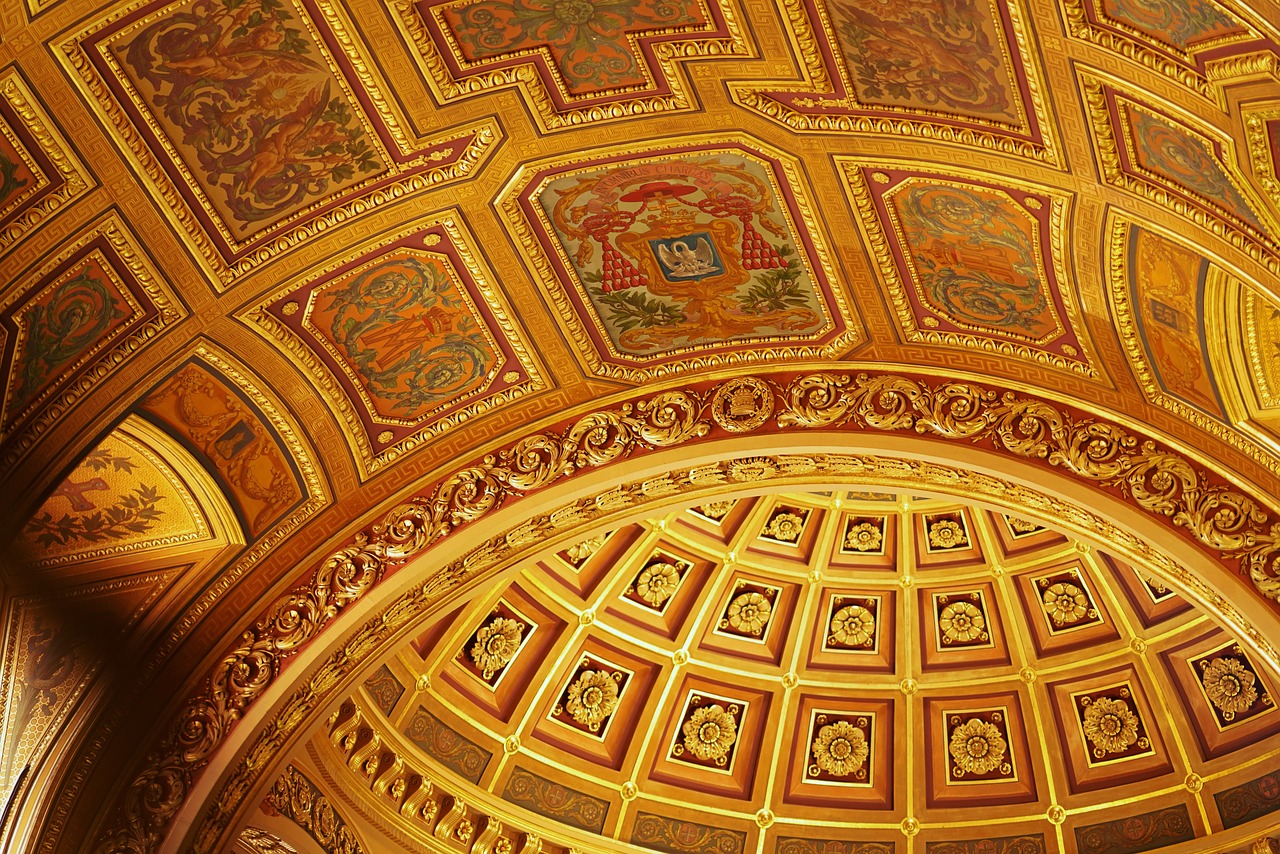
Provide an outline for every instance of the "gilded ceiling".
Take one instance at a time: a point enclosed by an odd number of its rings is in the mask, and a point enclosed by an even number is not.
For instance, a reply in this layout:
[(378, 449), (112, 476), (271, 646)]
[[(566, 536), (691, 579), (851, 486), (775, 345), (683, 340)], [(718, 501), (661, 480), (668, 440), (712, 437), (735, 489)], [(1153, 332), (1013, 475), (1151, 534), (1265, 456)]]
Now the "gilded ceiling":
[(28, 852), (356, 851), (984, 854), (1277, 851), (1280, 654), (1280, 6), (1231, 0), (181, 0), (11, 0), (0, 9), (0, 451), (7, 556), (0, 591), (0, 848)]

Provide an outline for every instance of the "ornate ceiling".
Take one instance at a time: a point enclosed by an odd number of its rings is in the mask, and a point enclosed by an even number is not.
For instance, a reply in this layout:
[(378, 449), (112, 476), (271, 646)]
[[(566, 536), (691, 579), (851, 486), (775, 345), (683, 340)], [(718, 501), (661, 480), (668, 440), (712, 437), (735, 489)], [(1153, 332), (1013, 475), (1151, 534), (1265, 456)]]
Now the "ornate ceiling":
[(195, 0), (127, 2), (12, 0), (0, 10), (0, 448), (6, 549), (0, 665), (0, 832), (9, 851), (628, 851), (913, 853), (1276, 851), (1280, 589), (1280, 6), (1231, 0), (639, 0)]

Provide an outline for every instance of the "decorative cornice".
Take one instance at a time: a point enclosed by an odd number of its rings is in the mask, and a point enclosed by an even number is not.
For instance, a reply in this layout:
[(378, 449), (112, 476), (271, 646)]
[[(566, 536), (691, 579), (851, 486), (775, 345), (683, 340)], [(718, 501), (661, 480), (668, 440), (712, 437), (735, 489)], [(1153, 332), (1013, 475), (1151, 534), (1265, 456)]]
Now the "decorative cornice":
[[(382, 520), (330, 555), (305, 584), (281, 597), (228, 651), (197, 694), (187, 699), (178, 719), (121, 799), (117, 822), (97, 840), (96, 851), (144, 852), (155, 848), (190, 794), (193, 781), (246, 711), (276, 679), (284, 662), (377, 584), (387, 570), (516, 500), (589, 471), (650, 452), (736, 436), (787, 430), (803, 448), (802, 431), (924, 435), (1059, 470), (1093, 490), (1132, 503), (1174, 536), (1196, 543), (1208, 556), (1239, 564), (1261, 598), (1280, 601), (1280, 526), (1265, 503), (1142, 433), (1045, 399), (961, 381), (941, 381), (883, 372), (764, 375), (755, 380), (764, 388), (751, 417), (730, 416), (721, 399), (734, 380), (691, 384), (592, 412), (561, 426), (539, 430), (454, 472), (428, 490), (389, 511)], [(282, 704), (276, 717), (237, 763), (195, 830), (194, 850), (214, 848), (261, 773), (306, 719), (338, 689), (353, 666), (446, 598), (451, 590), (548, 538), (654, 501), (705, 488), (739, 488), (763, 479), (858, 480), (883, 471), (883, 459), (823, 454), (730, 460), (682, 469), (616, 488), (519, 525), (433, 575), (357, 631)], [(1038, 493), (969, 471), (900, 460), (898, 478), (947, 490), (964, 489), (1010, 507), (1025, 502), (1033, 511), (1047, 500)], [(1165, 558), (1168, 571), (1219, 614), (1232, 610), (1228, 602)], [(1087, 534), (1099, 517), (1059, 501), (1054, 522)], [(1136, 537), (1112, 526), (1106, 539), (1158, 563), (1159, 555)], [(1237, 615), (1223, 618), (1259, 649), (1270, 650), (1269, 641)]]

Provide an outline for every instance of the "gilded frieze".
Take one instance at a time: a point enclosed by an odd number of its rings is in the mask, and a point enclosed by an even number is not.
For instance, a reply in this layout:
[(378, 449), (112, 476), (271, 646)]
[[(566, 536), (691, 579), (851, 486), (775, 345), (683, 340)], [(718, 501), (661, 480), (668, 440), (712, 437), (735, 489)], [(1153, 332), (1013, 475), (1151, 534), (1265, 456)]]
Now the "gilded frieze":
[(1057, 166), (1062, 164), (1025, 8), (1016, 0), (960, 0), (869, 7), (844, 0), (824, 4), (810, 0), (780, 0), (780, 11), (791, 32), (804, 78), (797, 84), (763, 81), (729, 84), (736, 102), (796, 131), (894, 134), (956, 142), (1011, 153)]
[[(563, 428), (533, 435), (432, 488), (428, 498), (400, 506), (348, 547), (336, 552), (302, 591), (295, 592), (255, 624), (212, 676), (212, 692), (188, 698), (178, 726), (124, 794), (138, 822), (109, 827), (103, 841), (146, 838), (164, 831), (188, 792), (191, 778), (272, 679), (240, 687), (232, 676), (248, 656), (269, 672), (349, 604), (363, 597), (377, 582), (389, 562), (398, 563), (519, 496), (628, 455), (690, 444), (718, 434), (705, 414), (714, 383), (669, 391), (592, 414)], [(1280, 595), (1273, 573), (1280, 546), (1264, 505), (1147, 436), (1051, 402), (968, 383), (941, 384), (894, 374), (768, 376), (777, 407), (769, 419), (792, 430), (809, 429), (920, 432), (969, 444), (979, 440), (996, 453), (1053, 466), (1091, 488), (1103, 487), (1135, 503), (1175, 536), (1187, 538), (1226, 561), (1239, 561), (1262, 598)], [(626, 485), (576, 505), (573, 513), (538, 518), (486, 542), (467, 560), (445, 567), (381, 617), (355, 633), (290, 701), (298, 713), (277, 721), (260, 735), (257, 750), (271, 751), (325, 695), (327, 689), (388, 637), (458, 584), (520, 550), (544, 542), (561, 524), (608, 526), (607, 515), (633, 508), (655, 496), (720, 484), (755, 484), (775, 478), (869, 477), (887, 486), (892, 479), (882, 463), (845, 455), (735, 458)], [(1120, 545), (1120, 554), (1140, 554), (1205, 599), (1272, 661), (1275, 653), (1267, 639), (1192, 576), (1125, 533), (1087, 512), (1029, 494), (1025, 488), (926, 464), (903, 462), (894, 484), (945, 484), (1008, 506), (1043, 508), (1070, 529), (1075, 526)], [(221, 834), (230, 815), (217, 799), (196, 832), (197, 844), (208, 847)], [(143, 794), (160, 779), (173, 786), (173, 800), (149, 806)], [(231, 771), (232, 792), (259, 772), (257, 760)]]
[(893, 308), (905, 340), (995, 352), (1089, 376), (1097, 376), (1068, 268), (1069, 252), (1067, 225), (1071, 196), (1044, 188), (971, 172), (923, 170), (914, 164), (837, 158), (870, 248), (889, 290)]
[(88, 26), (59, 47), (62, 60), (160, 198), (166, 200), (172, 224), (188, 234), (219, 287), (330, 226), (404, 195), (468, 174), (487, 153), (497, 132), (489, 122), (454, 130), (426, 143), (408, 141), (370, 77), (358, 73), (366, 65), (338, 17), (325, 12), (324, 3), (214, 0), (152, 0)]
[(695, 107), (681, 61), (707, 57), (751, 56), (753, 52), (743, 36), (734, 4), (720, 0), (644, 1), (633, 3), (549, 2), (545, 0), (396, 0), (395, 17), (407, 40), (417, 48), (419, 66), (437, 98), (447, 103), (504, 88), (517, 87), (544, 129), (555, 130), (661, 111), (686, 110)]
[(33, 270), (20, 277), (0, 302), (0, 342), (3, 346), (3, 405), (0, 409), (0, 435), (9, 440), (4, 459), (11, 463), (27, 452), (33, 444), (75, 401), (113, 374), (126, 359), (187, 313), (114, 210), (96, 221)]
[(0, 254), (4, 253), (33, 228), (82, 195), (91, 187), (92, 179), (61, 132), (50, 119), (23, 76), (15, 68), (0, 74)]
[[(793, 160), (762, 146), (722, 138), (672, 142), (663, 147), (624, 150), (546, 162), (521, 173), (510, 183), (502, 206), (529, 261), (550, 290), (550, 296), (587, 368), (596, 375), (637, 381), (685, 368), (715, 366), (786, 355), (833, 358), (864, 339), (836, 281), (817, 222), (805, 200)], [(751, 387), (744, 386), (725, 402), (721, 423), (734, 423), (756, 408)], [(743, 421), (742, 430), (759, 425)]]
[(342, 417), (344, 432), (362, 472), (371, 475), (429, 439), (477, 416), (494, 410), (546, 385), (505, 302), (472, 247), (475, 243), (452, 215), (427, 219), (307, 275), (307, 284), (285, 288), (242, 317), (276, 344), (311, 377), (333, 411)]

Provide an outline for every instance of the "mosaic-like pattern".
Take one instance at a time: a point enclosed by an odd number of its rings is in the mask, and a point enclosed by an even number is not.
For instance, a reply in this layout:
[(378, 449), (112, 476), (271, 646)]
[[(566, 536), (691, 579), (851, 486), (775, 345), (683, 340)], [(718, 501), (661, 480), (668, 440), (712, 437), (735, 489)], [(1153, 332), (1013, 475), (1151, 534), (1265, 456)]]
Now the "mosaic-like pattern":
[(404, 732), (407, 738), (427, 754), (472, 783), (478, 782), (493, 755), (479, 745), (466, 738), (426, 709), (419, 707), (406, 726)]
[(1075, 828), (1076, 847), (1080, 854), (1135, 854), (1177, 843), (1189, 841), (1195, 838), (1195, 829), (1186, 805), (1179, 805), (1114, 820)]
[(1064, 268), (1066, 198), (1037, 188), (995, 184), (974, 176), (927, 172), (881, 160), (873, 162), (842, 161), (844, 176), (877, 260), (886, 278), (898, 320), (908, 340), (991, 351), (1087, 374), (1094, 372), (1086, 354), (1081, 321)]
[(691, 106), (686, 80), (676, 60), (708, 56), (735, 56), (749, 53), (730, 7), (715, 0), (643, 0), (639, 3), (532, 0), (420, 0), (398, 4), (399, 21), (418, 47), (422, 66), (439, 97), (448, 102), (516, 83), (545, 127), (552, 129), (572, 127), (586, 122)]
[(1029, 39), (1021, 4), (1001, 0), (924, 0), (907, 4), (869, 6), (844, 0), (824, 5), (807, 0), (787, 0), (784, 11), (800, 47), (804, 82), (782, 87), (775, 80), (731, 85), (736, 101), (796, 130), (907, 133), (975, 144), (1050, 162), (1058, 161), (1039, 82), (1039, 71), (1023, 50)]
[(371, 473), (436, 434), (544, 385), (497, 291), (483, 277), (474, 255), (453, 221), (443, 221), (380, 246), (377, 250), (331, 268), (303, 288), (282, 292), (247, 317), (295, 356), (346, 423), (356, 456)]
[(639, 812), (632, 833), (631, 842), (652, 849), (679, 854), (743, 854), (746, 846), (746, 833), (648, 813)]
[(846, 321), (842, 298), (831, 286), (823, 249), (789, 169), (778, 159), (737, 144), (648, 151), (640, 158), (611, 158), (583, 166), (582, 158), (541, 172), (517, 200), (509, 200), (508, 211), (533, 227), (535, 258), (562, 287), (551, 294), (585, 360), (599, 374), (637, 378), (695, 356), (699, 364), (734, 363), (750, 353), (831, 353), (858, 340)]

